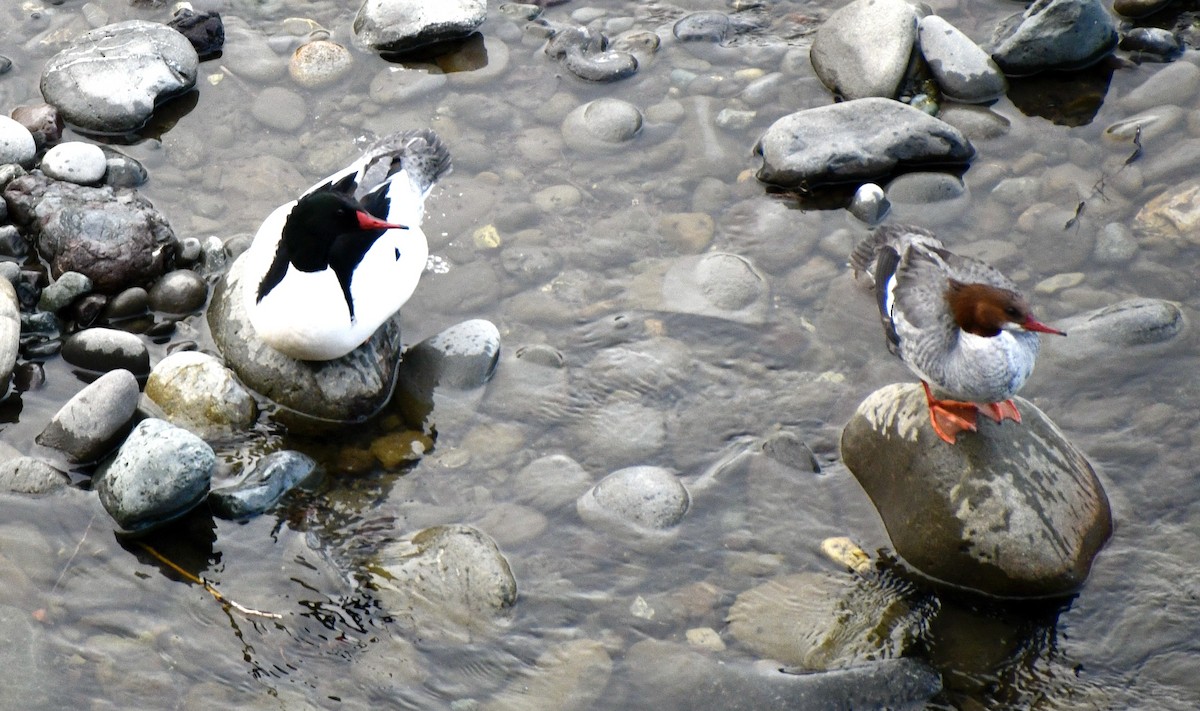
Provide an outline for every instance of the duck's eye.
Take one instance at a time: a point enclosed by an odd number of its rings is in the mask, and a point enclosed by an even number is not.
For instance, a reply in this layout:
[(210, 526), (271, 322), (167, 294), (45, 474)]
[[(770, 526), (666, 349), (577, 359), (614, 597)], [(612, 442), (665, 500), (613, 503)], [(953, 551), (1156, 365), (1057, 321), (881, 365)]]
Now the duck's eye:
[(1010, 306), (1005, 309), (1006, 316), (1007, 315), (1014, 318), (1019, 318), (1021, 315), (1020, 310), (1013, 306)]

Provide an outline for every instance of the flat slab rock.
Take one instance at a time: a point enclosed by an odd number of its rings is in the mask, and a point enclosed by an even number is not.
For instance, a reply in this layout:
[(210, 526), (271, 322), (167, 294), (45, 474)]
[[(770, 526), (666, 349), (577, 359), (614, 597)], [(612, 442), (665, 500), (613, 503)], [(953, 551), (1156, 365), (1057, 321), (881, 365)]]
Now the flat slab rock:
[(787, 188), (806, 190), (826, 185), (857, 182), (877, 182), (900, 169), (922, 166), (960, 166), (969, 163), (975, 153), (972, 144), (958, 129), (919, 110), (893, 100), (875, 97), (859, 99), (793, 113), (779, 119), (767, 129), (754, 148), (756, 154), (762, 156), (763, 164), (756, 176), (763, 182)]
[(841, 434), (842, 459), (871, 499), (882, 518), (896, 552), (917, 570), (944, 583), (997, 597), (1024, 598), (1066, 596), (1084, 583), (1094, 558), (1112, 533), (1112, 521), (1108, 499), (1090, 464), (1041, 411), (1024, 399), (1015, 398), (1024, 422), (996, 424), (981, 415), (978, 433), (961, 433), (955, 445), (944, 444), (933, 432), (922, 388), (916, 384), (892, 384), (875, 391), (862, 402)]

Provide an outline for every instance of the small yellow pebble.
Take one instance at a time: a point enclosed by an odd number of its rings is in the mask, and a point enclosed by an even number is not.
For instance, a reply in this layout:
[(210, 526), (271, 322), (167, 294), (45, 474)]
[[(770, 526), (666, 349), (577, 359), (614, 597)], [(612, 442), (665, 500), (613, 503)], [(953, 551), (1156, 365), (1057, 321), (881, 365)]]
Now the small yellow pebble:
[(864, 574), (870, 570), (872, 564), (869, 555), (850, 539), (846, 537), (832, 537), (822, 541), (821, 546), (822, 551), (827, 557), (836, 562), (844, 565), (858, 573)]
[(497, 249), (503, 244), (498, 231), (492, 223), (479, 228), (473, 233), (472, 238), (475, 245), (478, 249)]

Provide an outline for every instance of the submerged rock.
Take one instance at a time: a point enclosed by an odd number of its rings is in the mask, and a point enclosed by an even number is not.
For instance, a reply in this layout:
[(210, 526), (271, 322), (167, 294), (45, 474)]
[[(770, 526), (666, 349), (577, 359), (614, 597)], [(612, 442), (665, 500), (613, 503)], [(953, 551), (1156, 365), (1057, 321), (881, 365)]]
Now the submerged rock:
[(63, 489), (69, 486), (70, 480), (68, 476), (41, 459), (25, 456), (19, 456), (0, 462), (0, 491), (36, 495), (52, 493)]
[(646, 533), (664, 530), (677, 525), (688, 511), (691, 501), (690, 494), (672, 471), (654, 466), (633, 466), (616, 471), (604, 478), (578, 500), (577, 509), (581, 518), (593, 523)]
[(946, 445), (933, 432), (922, 387), (915, 384), (894, 384), (873, 392), (858, 408), (841, 435), (842, 459), (871, 499), (882, 518), (896, 552), (917, 570), (941, 582), (999, 597), (1030, 598), (1070, 595), (1084, 583), (1094, 558), (1112, 532), (1112, 519), (1107, 497), (1089, 463), (1040, 410), (1024, 399), (1016, 398), (1024, 422), (996, 424), (986, 417), (978, 417), (979, 432), (961, 434), (956, 445)]
[(602, 642), (588, 639), (577, 639), (555, 645), (540, 655), (530, 668), (511, 681), (492, 698), (480, 706), (481, 711), (556, 711), (560, 709), (588, 709), (602, 696), (611, 674), (613, 663)]
[(204, 500), (216, 465), (216, 458), (212, 448), (195, 435), (159, 419), (146, 419), (137, 425), (112, 459), (102, 463), (93, 479), (93, 486), (106, 510), (123, 529), (130, 532), (142, 532), (182, 516)]
[(48, 61), (41, 77), (41, 91), (46, 101), (57, 108), (66, 121), (86, 131), (109, 134), (127, 133), (138, 129), (150, 119), (157, 103), (191, 88), (196, 80), (199, 59), (196, 51), (183, 35), (166, 25), (140, 20), (131, 20), (98, 28), (82, 35)]
[(755, 153), (762, 156), (763, 164), (756, 176), (765, 183), (804, 190), (837, 183), (877, 181), (899, 170), (927, 165), (961, 165), (969, 162), (976, 152), (968, 139), (956, 128), (908, 105), (882, 98), (865, 98), (801, 111), (782, 117), (769, 127), (754, 148)]
[(312, 474), (316, 468), (316, 462), (308, 456), (296, 451), (287, 450), (274, 452), (256, 461), (244, 470), (233, 482), (211, 491), (208, 497), (209, 506), (217, 515), (232, 519), (243, 519), (263, 513), (272, 507), (289, 491)]
[(305, 419), (335, 423), (355, 422), (365, 420), (380, 410), (392, 394), (402, 346), (398, 316), (386, 321), (366, 343), (345, 356), (331, 361), (300, 361), (278, 352), (260, 340), (248, 318), (242, 299), (241, 279), (245, 260), (239, 258), (216, 288), (207, 316), (213, 338), (225, 359), (226, 365), (234, 371), (246, 386)]

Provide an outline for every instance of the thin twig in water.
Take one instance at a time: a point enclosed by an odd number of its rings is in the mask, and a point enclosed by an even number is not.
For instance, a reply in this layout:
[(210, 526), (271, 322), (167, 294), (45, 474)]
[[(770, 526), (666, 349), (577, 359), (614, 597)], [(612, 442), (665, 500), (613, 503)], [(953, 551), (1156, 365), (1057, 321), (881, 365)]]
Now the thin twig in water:
[(74, 560), (77, 556), (96, 518), (96, 514), (94, 512), (86, 527), (74, 550), (58, 576), (50, 592), (52, 596), (57, 590), (62, 580), (66, 573), (71, 567)]
[(246, 615), (257, 616), (275, 619), (281, 619), (282, 615), (277, 613), (262, 611), (246, 607), (226, 597), (215, 588), (210, 582), (187, 571), (165, 557), (147, 544), (138, 541), (138, 545), (158, 560), (190, 581), (200, 585), (222, 604), (233, 608)]

